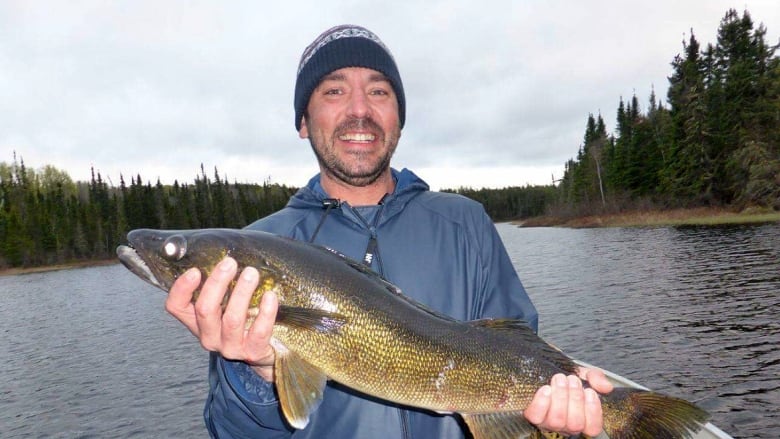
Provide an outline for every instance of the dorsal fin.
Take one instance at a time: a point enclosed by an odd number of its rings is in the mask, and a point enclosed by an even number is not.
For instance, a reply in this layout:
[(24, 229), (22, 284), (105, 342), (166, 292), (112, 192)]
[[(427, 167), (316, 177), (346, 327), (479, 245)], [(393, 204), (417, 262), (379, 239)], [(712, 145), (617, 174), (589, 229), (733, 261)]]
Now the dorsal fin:
[(484, 319), (473, 320), (466, 323), (473, 326), (493, 329), (498, 330), (527, 331), (531, 331), (527, 321), (519, 319), (499, 318), (486, 318)]
[(538, 359), (542, 361), (546, 361), (552, 364), (556, 367), (567, 373), (576, 373), (577, 367), (573, 361), (557, 347), (548, 343), (536, 334), (523, 320), (517, 319), (481, 319), (467, 322), (471, 326), (495, 332), (496, 336), (501, 338), (501, 342), (509, 346), (514, 346), (518, 352), (528, 352), (532, 350), (539, 354)]
[(324, 250), (339, 257), (350, 267), (372, 281), (377, 283), (397, 297), (407, 302), (411, 305), (427, 313), (431, 316), (445, 321), (454, 322), (459, 321), (443, 313), (437, 311), (423, 304), (413, 300), (405, 295), (397, 286), (393, 284), (364, 264), (349, 257), (335, 250), (325, 247), (319, 247)]

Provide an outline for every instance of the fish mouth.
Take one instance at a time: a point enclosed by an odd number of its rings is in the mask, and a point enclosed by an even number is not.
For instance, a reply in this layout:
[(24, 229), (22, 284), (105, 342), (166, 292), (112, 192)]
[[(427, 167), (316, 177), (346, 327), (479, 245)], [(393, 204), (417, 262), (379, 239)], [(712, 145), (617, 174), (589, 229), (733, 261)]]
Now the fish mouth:
[(117, 247), (116, 253), (121, 263), (132, 272), (149, 283), (167, 292), (168, 288), (161, 283), (150, 269), (148, 265), (133, 247), (128, 245), (121, 245)]

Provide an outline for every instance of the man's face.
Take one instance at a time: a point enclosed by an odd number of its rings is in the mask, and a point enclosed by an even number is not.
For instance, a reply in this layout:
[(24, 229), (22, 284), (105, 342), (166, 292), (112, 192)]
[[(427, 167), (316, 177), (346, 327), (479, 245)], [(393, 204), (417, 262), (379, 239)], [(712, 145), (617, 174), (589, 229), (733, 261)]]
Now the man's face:
[(372, 69), (351, 67), (337, 70), (325, 76), (311, 95), (299, 134), (301, 138), (308, 138), (317, 157), (322, 171), (327, 177), (336, 179), (351, 186), (363, 187), (375, 182), (383, 173), (389, 171), (389, 164), (401, 134), (399, 123), (397, 98), (390, 83), (384, 75)]

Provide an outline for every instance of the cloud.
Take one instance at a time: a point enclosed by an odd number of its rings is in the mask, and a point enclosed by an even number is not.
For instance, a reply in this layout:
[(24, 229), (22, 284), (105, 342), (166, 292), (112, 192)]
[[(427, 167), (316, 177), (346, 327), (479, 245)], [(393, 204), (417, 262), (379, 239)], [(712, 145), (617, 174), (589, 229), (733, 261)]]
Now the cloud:
[(223, 3), (184, 1), (103, 1), (45, 2), (7, 1), (0, 4), (0, 160), (10, 161), (13, 149), (31, 166), (50, 164), (68, 171), (74, 179), (88, 179), (90, 165), (117, 181), (120, 172), (166, 182), (191, 180), (203, 164), (240, 181), (272, 180), (302, 186), (317, 169), (308, 142), (298, 139), (293, 127), (292, 99), (295, 71), (301, 51), (320, 31), (339, 23), (359, 23), (375, 31), (390, 46), (400, 67), (407, 95), (408, 117), (394, 165), (414, 169), (435, 187), (477, 187), (549, 182), (551, 171), (561, 175), (565, 161), (577, 153), (589, 113), (601, 113), (611, 130), (619, 98), (636, 94), (645, 106), (652, 86), (663, 101), (671, 62), (692, 26), (700, 42), (713, 42), (718, 24), (728, 8), (748, 9), (755, 21), (767, 24), (767, 41), (776, 42), (780, 23), (780, 4), (774, 1), (655, 2), (651, 3), (534, 1), (399, 1), (392, 4), (360, 1), (266, 3), (245, 1)]

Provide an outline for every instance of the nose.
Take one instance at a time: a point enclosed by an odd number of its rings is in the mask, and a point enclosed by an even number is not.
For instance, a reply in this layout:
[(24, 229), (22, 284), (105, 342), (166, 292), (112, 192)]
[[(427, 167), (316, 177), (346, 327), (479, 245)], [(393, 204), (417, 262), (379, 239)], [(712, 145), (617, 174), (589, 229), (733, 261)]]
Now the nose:
[(351, 93), (348, 104), (348, 115), (355, 118), (361, 119), (370, 115), (370, 107), (368, 97), (364, 91), (359, 90)]

